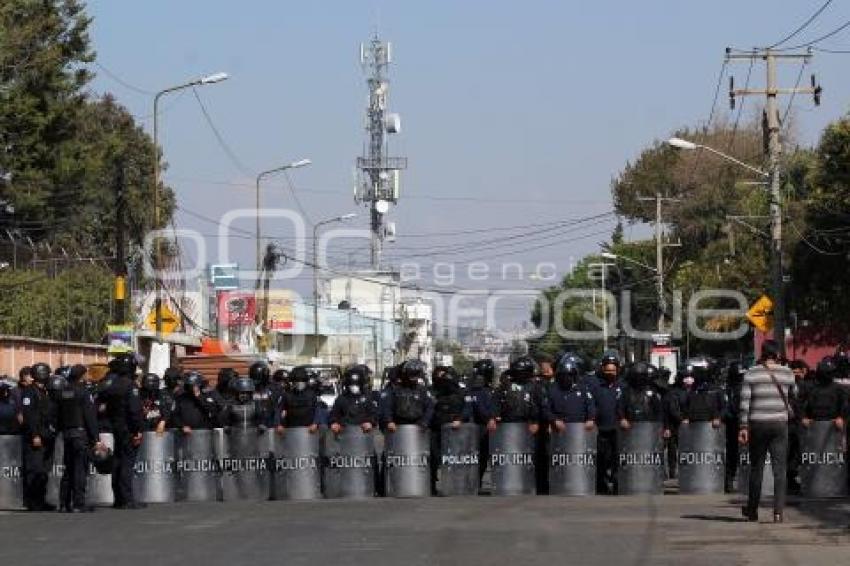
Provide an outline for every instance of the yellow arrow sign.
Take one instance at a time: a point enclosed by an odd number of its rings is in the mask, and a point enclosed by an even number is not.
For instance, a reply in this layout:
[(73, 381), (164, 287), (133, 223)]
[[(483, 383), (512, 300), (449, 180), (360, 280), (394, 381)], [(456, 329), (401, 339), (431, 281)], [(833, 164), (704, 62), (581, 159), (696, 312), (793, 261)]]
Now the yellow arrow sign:
[(773, 309), (774, 305), (772, 300), (766, 295), (762, 295), (750, 308), (745, 315), (749, 321), (755, 328), (764, 333), (770, 332), (773, 327)]
[[(180, 322), (179, 318), (164, 304), (160, 308), (162, 324), (162, 333), (169, 334), (175, 332), (179, 326)], [(154, 331), (156, 328), (156, 311), (153, 307), (145, 320), (145, 324)]]

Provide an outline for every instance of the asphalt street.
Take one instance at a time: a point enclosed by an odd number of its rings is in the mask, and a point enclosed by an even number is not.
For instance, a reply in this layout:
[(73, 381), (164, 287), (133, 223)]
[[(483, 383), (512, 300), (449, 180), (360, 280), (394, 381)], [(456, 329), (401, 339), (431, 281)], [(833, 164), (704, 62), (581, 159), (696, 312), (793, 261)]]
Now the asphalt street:
[(762, 509), (762, 524), (742, 523), (737, 502), (723, 496), (666, 496), (656, 497), (581, 498), (527, 497), (505, 498), (490, 497), (393, 500), (184, 504), (157, 506), (135, 512), (101, 509), (90, 515), (6, 513), (0, 515), (0, 537), (4, 564), (88, 565), (92, 564), (182, 566), (257, 564), (312, 565), (420, 565), (451, 564), (538, 565), (573, 564), (602, 565), (685, 564), (689, 566), (754, 564), (790, 565), (837, 564), (845, 562), (850, 550), (850, 502), (809, 502), (792, 506), (783, 525), (768, 524), (770, 509)]

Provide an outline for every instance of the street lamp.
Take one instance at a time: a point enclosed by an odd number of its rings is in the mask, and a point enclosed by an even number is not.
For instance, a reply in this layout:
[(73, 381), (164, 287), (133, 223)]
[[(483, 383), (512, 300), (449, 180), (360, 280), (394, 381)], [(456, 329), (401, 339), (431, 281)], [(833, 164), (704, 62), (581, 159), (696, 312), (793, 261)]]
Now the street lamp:
[[(182, 84), (164, 89), (156, 93), (154, 100), (153, 123), (154, 165), (153, 188), (154, 220), (154, 229), (158, 228), (160, 224), (160, 173), (158, 133), (158, 112), (159, 100), (164, 95), (192, 87), (214, 84), (229, 79), (228, 73), (219, 72)], [(161, 249), (161, 238), (157, 238), (155, 244), (155, 258), (156, 266), (154, 271), (155, 287), (155, 326), (157, 342), (162, 342), (162, 315), (161, 311), (162, 299), (162, 284), (158, 272), (162, 264)]]
[(603, 252), (599, 255), (605, 259), (618, 260), (622, 260), (637, 265), (654, 272), (658, 271), (656, 268), (644, 263), (625, 256), (621, 256), (610, 252)]
[(313, 290), (314, 312), (314, 330), (313, 334), (314, 344), (314, 357), (318, 358), (319, 350), (319, 345), (318, 338), (319, 334), (318, 311), (318, 271), (319, 267), (318, 262), (318, 231), (321, 226), (337, 222), (343, 222), (356, 217), (357, 213), (350, 213), (339, 216), (315, 223), (313, 230)]
[(747, 169), (763, 177), (768, 178), (770, 174), (758, 168), (748, 164), (712, 147), (692, 142), (681, 138), (673, 137), (666, 142), (673, 148), (689, 151), (703, 149)]
[(287, 170), (306, 166), (312, 163), (310, 159), (302, 159), (291, 163), (264, 171), (258, 174), (256, 178), (256, 267), (258, 274), (261, 270), (261, 264), (262, 260), (261, 253), (261, 234), (260, 211), (260, 183), (263, 178), (270, 175)]
[(782, 256), (782, 222), (781, 199), (778, 175), (778, 170), (775, 166), (772, 174), (739, 160), (716, 149), (679, 138), (674, 137), (669, 139), (667, 143), (672, 147), (684, 150), (704, 149), (708, 151), (759, 175), (763, 178), (770, 180), (771, 188), (770, 216), (771, 222), (770, 274), (771, 284), (771, 292), (774, 303), (773, 311), (774, 317), (774, 339), (778, 342), (781, 354), (785, 354), (785, 322)]

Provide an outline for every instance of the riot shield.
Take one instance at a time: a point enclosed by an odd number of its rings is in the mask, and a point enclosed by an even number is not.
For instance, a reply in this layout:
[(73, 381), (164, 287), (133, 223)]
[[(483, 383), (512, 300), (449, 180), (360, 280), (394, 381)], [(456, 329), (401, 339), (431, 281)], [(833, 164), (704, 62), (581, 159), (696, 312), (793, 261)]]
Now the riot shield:
[[(99, 474), (96, 470), (93, 465), (89, 464), (89, 471), (86, 489), (86, 501), (88, 505), (109, 506), (113, 504), (112, 478), (111, 474)], [(99, 438), (107, 447), (114, 450), (114, 438), (112, 433), (100, 433)]]
[(597, 432), (595, 428), (591, 430), (586, 430), (583, 423), (567, 423), (564, 431), (553, 430), (550, 436), (549, 467), (549, 492), (553, 495), (576, 496), (586, 496), (595, 494), (596, 479)]
[(173, 503), (176, 499), (176, 485), (177, 481), (175, 440), (173, 431), (167, 431), (160, 435), (155, 432), (143, 432), (143, 439), (138, 451), (133, 482), (133, 493), (138, 501), (146, 503)]
[(387, 433), (385, 443), (386, 443), (385, 458), (386, 472), (385, 477), (387, 497), (425, 497), (430, 495), (430, 475), (429, 460), (430, 452), (429, 431), (417, 425), (399, 425), (395, 432)]
[(0, 440), (0, 510), (17, 510), (22, 508), (23, 502), (22, 452), (22, 438), (17, 435), (1, 435)]
[[(739, 453), (739, 463), (737, 475), (737, 491), (743, 495), (747, 495), (749, 490), (749, 482), (751, 462), (749, 452), (749, 445), (740, 446)], [(772, 469), (770, 453), (767, 453), (763, 474), (762, 487), (762, 496), (766, 497), (773, 496), (775, 483)]]
[(64, 473), (64, 443), (61, 431), (56, 436), (54, 444), (54, 455), (52, 463), (48, 470), (47, 501), (59, 502), (60, 485), (61, 479)]
[(307, 427), (292, 427), (287, 429), (282, 436), (270, 430), (269, 436), (271, 459), (271, 498), (277, 500), (312, 500), (321, 498), (320, 442), (321, 432), (311, 433)]
[(326, 498), (364, 499), (373, 497), (375, 489), (375, 473), (377, 466), (375, 451), (375, 431), (364, 433), (359, 426), (346, 426), (338, 436), (327, 430), (324, 437), (325, 449), (323, 463), (324, 492)]
[(847, 477), (846, 450), (843, 431), (836, 429), (832, 421), (815, 421), (808, 427), (802, 429), (801, 447), (802, 457), (802, 464), (800, 469), (801, 483), (801, 492), (804, 497), (821, 498), (843, 497), (847, 495)]
[(622, 495), (651, 494), (663, 494), (663, 483), (665, 475), (664, 458), (664, 447), (662, 433), (662, 424), (658, 422), (634, 422), (628, 430), (620, 429), (618, 444), (619, 448), (618, 465), (618, 493)]
[(501, 423), (494, 432), (490, 432), (489, 441), (491, 474), (493, 486), (493, 494), (502, 496), (517, 495), (535, 495), (536, 488), (534, 460), (535, 452), (535, 438), (528, 430), (528, 423)]
[(214, 434), (222, 434), (221, 429), (209, 430), (196, 429), (187, 435), (182, 435), (177, 439), (178, 457), (176, 469), (178, 474), (177, 491), (178, 501), (195, 501), (200, 502), (217, 501), (221, 499), (221, 477), (218, 456), (215, 452)]
[(476, 495), (478, 490), (479, 458), (479, 431), (478, 426), (472, 423), (466, 423), (455, 429), (449, 424), (442, 425), (441, 434), (441, 450), (439, 468), (439, 493), (444, 496)]
[(723, 493), (725, 478), (725, 428), (713, 428), (710, 422), (697, 422), (680, 425), (678, 458), (679, 492), (683, 494), (712, 494)]
[[(216, 429), (214, 436), (221, 474), (222, 496), (224, 501), (245, 500), (267, 500), (269, 496), (268, 444), (266, 435), (261, 433), (255, 428), (240, 428), (236, 427), (226, 432)], [(261, 444), (266, 448), (262, 451)]]

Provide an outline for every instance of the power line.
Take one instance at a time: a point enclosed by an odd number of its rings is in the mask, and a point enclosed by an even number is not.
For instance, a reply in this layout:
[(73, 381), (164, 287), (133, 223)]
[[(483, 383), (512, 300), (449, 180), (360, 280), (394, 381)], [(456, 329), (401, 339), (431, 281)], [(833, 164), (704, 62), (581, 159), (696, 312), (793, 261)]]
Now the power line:
[(827, 0), (823, 5), (802, 24), (792, 32), (779, 41), (767, 47), (767, 49), (773, 49), (793, 38), (810, 25), (832, 2), (832, 0)]
[(801, 49), (810, 47), (841, 32), (850, 26), (850, 19), (835, 29), (811, 41), (790, 47), (785, 47), (775, 51), (788, 51)]
[(215, 125), (196, 88), (192, 86), (192, 92), (204, 117), (206, 122), (214, 135), (218, 143), (228, 158), (240, 173), (247, 176), (253, 176), (254, 174), (236, 155), (227, 143), (218, 129)]
[(150, 96), (154, 96), (156, 93), (152, 91), (146, 90), (129, 83), (96, 60), (92, 63), (107, 76), (113, 80), (113, 81), (127, 89), (142, 95)]

